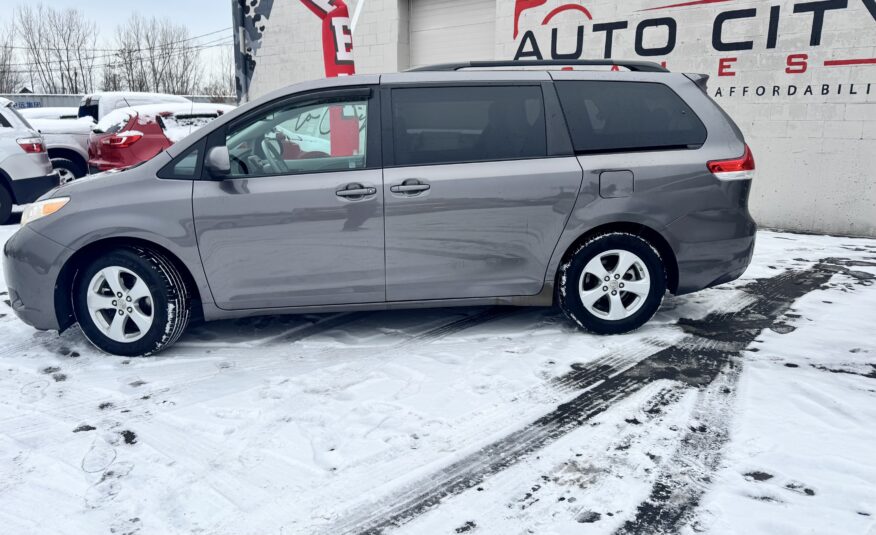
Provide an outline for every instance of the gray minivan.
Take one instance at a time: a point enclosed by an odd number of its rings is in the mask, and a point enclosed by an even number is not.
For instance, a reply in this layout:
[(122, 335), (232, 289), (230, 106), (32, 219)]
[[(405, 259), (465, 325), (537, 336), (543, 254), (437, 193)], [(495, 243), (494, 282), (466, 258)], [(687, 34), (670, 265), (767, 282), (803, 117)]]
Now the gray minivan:
[[(575, 61), (571, 62), (477, 62), (436, 66), (398, 74), (353, 76), (307, 82), (277, 91), (232, 111), (142, 165), (110, 176), (97, 175), (55, 189), (25, 211), (21, 228), (4, 246), (4, 263), (11, 304), (19, 317), (36, 328), (62, 331), (77, 322), (90, 341), (109, 353), (129, 356), (155, 353), (176, 341), (192, 317), (208, 320), (267, 314), (471, 305), (559, 306), (578, 326), (597, 333), (624, 333), (642, 326), (656, 312), (666, 291), (682, 295), (738, 278), (750, 263), (756, 227), (746, 207), (755, 163), (739, 129), (705, 92), (705, 76), (671, 73), (651, 62)], [(592, 70), (552, 70), (561, 65), (586, 67)], [(624, 72), (592, 68), (619, 64)]]

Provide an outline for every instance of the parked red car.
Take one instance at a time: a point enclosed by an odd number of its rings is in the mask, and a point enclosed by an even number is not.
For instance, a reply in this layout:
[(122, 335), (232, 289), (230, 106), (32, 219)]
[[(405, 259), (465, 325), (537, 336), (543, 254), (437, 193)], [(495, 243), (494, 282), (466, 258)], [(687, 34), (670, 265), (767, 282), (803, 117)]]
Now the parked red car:
[(177, 141), (185, 137), (233, 108), (229, 105), (198, 103), (189, 104), (175, 103), (145, 105), (119, 109), (108, 114), (96, 124), (89, 139), (88, 154), (89, 171), (93, 173), (129, 167), (150, 159)]

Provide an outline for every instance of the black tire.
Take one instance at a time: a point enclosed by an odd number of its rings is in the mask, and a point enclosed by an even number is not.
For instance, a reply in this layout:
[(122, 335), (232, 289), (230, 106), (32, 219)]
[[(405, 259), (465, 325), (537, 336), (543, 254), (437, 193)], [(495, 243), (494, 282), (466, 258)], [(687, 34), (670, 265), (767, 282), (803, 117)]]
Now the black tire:
[(86, 169), (81, 165), (67, 158), (52, 158), (51, 163), (54, 170), (61, 171), (68, 171), (75, 179), (82, 178), (86, 173)]
[[(617, 231), (596, 236), (577, 248), (559, 269), (558, 299), (561, 311), (583, 329), (598, 334), (622, 334), (638, 329), (653, 317), (662, 302), (667, 287), (664, 263), (658, 251), (641, 236)], [(647, 270), (650, 287), (641, 304), (632, 304), (638, 297), (619, 288), (615, 290), (610, 286), (602, 286), (610, 282), (599, 281), (588, 275), (582, 281), (582, 275), (588, 263), (599, 255), (616, 250), (629, 252), (636, 255)], [(598, 316), (584, 306), (579, 289), (584, 285), (584, 290), (590, 289), (595, 281), (598, 288), (592, 288), (598, 291), (603, 288), (608, 288), (608, 292), (604, 298), (594, 303), (594, 307), (602, 306), (605, 311), (611, 305), (608, 301), (611, 291), (617, 291), (619, 297), (630, 310), (638, 306), (635, 312), (624, 318), (615, 320)], [(623, 277), (636, 278), (636, 270), (631, 270)], [(625, 282), (621, 277), (618, 283)]]
[(0, 182), (0, 225), (6, 224), (9, 220), (11, 216), (13, 205), (12, 197), (8, 190)]
[[(133, 247), (113, 250), (94, 260), (78, 273), (72, 289), (74, 311), (82, 331), (92, 344), (108, 353), (121, 356), (149, 356), (162, 350), (176, 342), (187, 326), (191, 313), (191, 304), (187, 286), (173, 263), (157, 252), (146, 249)], [(140, 339), (129, 343), (116, 341), (105, 335), (95, 323), (89, 312), (87, 304), (88, 287), (94, 276), (103, 269), (112, 266), (120, 267), (135, 273), (147, 286), (152, 296), (151, 308), (153, 316), (152, 325)]]

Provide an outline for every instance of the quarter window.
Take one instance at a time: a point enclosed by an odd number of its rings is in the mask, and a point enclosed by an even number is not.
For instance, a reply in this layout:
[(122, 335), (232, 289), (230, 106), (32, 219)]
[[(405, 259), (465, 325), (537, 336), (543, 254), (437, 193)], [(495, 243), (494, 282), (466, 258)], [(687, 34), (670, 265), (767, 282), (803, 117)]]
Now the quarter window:
[(664, 84), (643, 82), (583, 81), (557, 81), (556, 87), (569, 127), (574, 148), (577, 153), (610, 152), (675, 148), (697, 148), (705, 142), (707, 133), (703, 124), (693, 111), (677, 94)]
[(194, 178), (198, 163), (199, 157), (199, 151), (196, 147), (183, 157), (178, 159), (173, 166), (173, 174), (179, 177)]
[(229, 129), (226, 139), (232, 165), (231, 177), (250, 177), (361, 169), (366, 166), (367, 128), (367, 101), (357, 101), (323, 103), (275, 108), (253, 119)]
[(472, 87), (400, 88), (392, 90), (393, 138), (396, 165), (418, 165), (546, 157), (546, 134), (543, 97), (540, 86), (478, 86)]
[(197, 178), (202, 150), (204, 143), (201, 141), (193, 146), (186, 152), (176, 158), (162, 169), (158, 174), (159, 178), (190, 180)]

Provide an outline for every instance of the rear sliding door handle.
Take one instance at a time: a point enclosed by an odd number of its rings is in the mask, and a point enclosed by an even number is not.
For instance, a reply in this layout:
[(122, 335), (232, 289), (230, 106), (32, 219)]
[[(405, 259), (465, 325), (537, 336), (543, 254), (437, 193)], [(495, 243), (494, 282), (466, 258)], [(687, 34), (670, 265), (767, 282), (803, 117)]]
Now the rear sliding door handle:
[(429, 190), (431, 186), (428, 184), (423, 183), (416, 179), (407, 179), (402, 184), (390, 186), (390, 192), (409, 195), (415, 195), (423, 192)]

